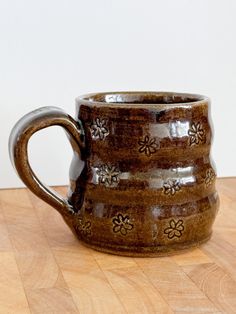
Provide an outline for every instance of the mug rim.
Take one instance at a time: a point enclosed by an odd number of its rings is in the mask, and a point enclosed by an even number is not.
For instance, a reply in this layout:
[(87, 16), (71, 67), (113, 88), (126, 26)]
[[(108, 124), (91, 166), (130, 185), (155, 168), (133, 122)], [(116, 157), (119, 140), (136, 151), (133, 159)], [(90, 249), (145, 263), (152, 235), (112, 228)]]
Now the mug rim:
[[(104, 106), (109, 107), (124, 107), (128, 106), (137, 107), (141, 107), (164, 106), (162, 105), (173, 107), (178, 106), (193, 106), (205, 103), (209, 103), (210, 101), (209, 97), (200, 94), (164, 91), (117, 91), (113, 92), (101, 92), (84, 94), (75, 98), (77, 104), (92, 105)], [(162, 101), (158, 101), (159, 98)]]

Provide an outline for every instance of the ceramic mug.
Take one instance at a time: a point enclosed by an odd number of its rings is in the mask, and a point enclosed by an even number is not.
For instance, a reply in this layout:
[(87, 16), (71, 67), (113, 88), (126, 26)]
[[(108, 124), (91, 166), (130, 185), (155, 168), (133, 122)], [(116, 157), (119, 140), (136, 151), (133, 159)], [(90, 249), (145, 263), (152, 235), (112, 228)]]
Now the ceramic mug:
[[(88, 246), (106, 252), (123, 255), (136, 256), (151, 256), (168, 254), (199, 245), (210, 238), (213, 224), (219, 205), (215, 184), (216, 173), (210, 157), (212, 133), (209, 109), (210, 103), (208, 98), (200, 95), (165, 92), (113, 92), (84, 95), (76, 99), (76, 115), (74, 119), (59, 108), (53, 107), (43, 107), (24, 116), (15, 126), (10, 137), (10, 153), (12, 162), (21, 179), (32, 192), (59, 211), (76, 236)], [(70, 171), (70, 185), (67, 199), (65, 199), (39, 181), (29, 164), (27, 152), (28, 141), (36, 131), (54, 125), (62, 126), (68, 134), (74, 153)]]

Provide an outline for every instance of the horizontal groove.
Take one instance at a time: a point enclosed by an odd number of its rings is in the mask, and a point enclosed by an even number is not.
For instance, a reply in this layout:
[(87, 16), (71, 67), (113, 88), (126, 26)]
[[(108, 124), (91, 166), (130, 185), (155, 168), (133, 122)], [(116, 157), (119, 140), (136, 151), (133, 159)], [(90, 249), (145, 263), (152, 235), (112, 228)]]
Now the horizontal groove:
[(96, 217), (105, 218), (110, 218), (116, 213), (120, 211), (124, 213), (128, 213), (135, 216), (138, 215), (140, 219), (145, 221), (146, 217), (153, 219), (166, 219), (173, 216), (173, 211), (175, 217), (186, 217), (199, 214), (214, 208), (217, 210), (219, 202), (219, 198), (217, 193), (213, 192), (207, 196), (198, 200), (194, 201), (190, 201), (180, 204), (176, 204), (168, 205), (157, 202), (154, 204), (135, 203), (117, 204), (113, 203), (113, 199), (107, 199), (106, 201), (102, 202), (88, 196), (87, 194), (86, 200), (83, 206), (83, 211)]
[(213, 183), (209, 188), (203, 189), (203, 184), (199, 184), (194, 186), (186, 186), (181, 190), (175, 193), (175, 195), (168, 195), (164, 194), (163, 189), (142, 189), (138, 190), (132, 187), (123, 190), (114, 188), (112, 189), (108, 189), (104, 186), (91, 184), (87, 184), (86, 191), (86, 198), (90, 198), (102, 202), (110, 202), (114, 204), (123, 204), (121, 205), (130, 204), (152, 204), (169, 205), (182, 204), (188, 201), (192, 202), (197, 201), (215, 192), (215, 187)]

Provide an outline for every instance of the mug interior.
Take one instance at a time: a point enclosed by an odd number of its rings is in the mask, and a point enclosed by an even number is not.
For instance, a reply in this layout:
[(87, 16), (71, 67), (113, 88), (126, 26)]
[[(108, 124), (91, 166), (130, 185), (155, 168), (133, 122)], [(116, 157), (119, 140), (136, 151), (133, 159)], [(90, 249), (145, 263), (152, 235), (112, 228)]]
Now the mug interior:
[(112, 92), (110, 93), (101, 93), (85, 95), (79, 98), (79, 100), (84, 100), (84, 101), (100, 103), (107, 104), (181, 104), (186, 104), (198, 102), (206, 99), (207, 98), (201, 95), (183, 93), (161, 92)]

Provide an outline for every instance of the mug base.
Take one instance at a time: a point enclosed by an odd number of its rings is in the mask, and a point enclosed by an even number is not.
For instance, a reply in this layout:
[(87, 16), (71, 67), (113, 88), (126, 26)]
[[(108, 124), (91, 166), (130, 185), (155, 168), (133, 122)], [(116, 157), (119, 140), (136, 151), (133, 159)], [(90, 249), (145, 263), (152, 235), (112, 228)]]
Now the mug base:
[(100, 243), (97, 245), (89, 243), (79, 239), (82, 244), (89, 248), (105, 253), (122, 256), (135, 257), (158, 257), (174, 255), (180, 254), (190, 250), (198, 247), (208, 241), (211, 237), (212, 233), (211, 233), (206, 237), (197, 241), (186, 243), (176, 243), (172, 245), (164, 246), (142, 247), (123, 246), (113, 245), (106, 244), (106, 247), (100, 245)]

